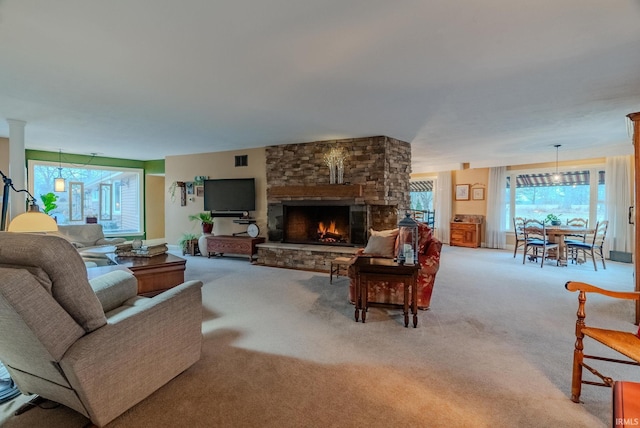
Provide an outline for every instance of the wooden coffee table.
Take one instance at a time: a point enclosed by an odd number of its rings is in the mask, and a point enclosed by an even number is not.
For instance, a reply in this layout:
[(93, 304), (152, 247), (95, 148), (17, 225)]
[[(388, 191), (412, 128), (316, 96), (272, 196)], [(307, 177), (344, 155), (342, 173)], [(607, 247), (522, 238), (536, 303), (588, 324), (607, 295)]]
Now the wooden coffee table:
[[(111, 270), (124, 269), (129, 269), (137, 279), (138, 283), (138, 295), (151, 296), (158, 294), (184, 282), (184, 272), (186, 268), (186, 260), (168, 253), (163, 254), (151, 257), (121, 257), (114, 254), (109, 254), (108, 257), (114, 264)], [(105, 273), (111, 267), (106, 266), (102, 267), (87, 268), (90, 277), (94, 277), (97, 274)], [(94, 273), (91, 272), (95, 269)]]

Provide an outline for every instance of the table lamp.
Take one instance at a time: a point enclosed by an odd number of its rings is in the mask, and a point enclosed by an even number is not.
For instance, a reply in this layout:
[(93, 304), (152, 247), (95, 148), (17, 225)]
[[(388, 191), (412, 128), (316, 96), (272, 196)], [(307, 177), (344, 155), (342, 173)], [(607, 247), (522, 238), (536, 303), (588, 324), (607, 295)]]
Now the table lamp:
[[(2, 211), (0, 222), (0, 231), (7, 230), (11, 232), (50, 232), (58, 230), (57, 224), (53, 218), (41, 212), (33, 196), (25, 189), (19, 190), (14, 187), (10, 178), (0, 171), (4, 184), (3, 188)], [(6, 226), (8, 203), (9, 193), (9, 189), (19, 192), (27, 193), (29, 201), (29, 210), (15, 217), (10, 223), (8, 229)]]

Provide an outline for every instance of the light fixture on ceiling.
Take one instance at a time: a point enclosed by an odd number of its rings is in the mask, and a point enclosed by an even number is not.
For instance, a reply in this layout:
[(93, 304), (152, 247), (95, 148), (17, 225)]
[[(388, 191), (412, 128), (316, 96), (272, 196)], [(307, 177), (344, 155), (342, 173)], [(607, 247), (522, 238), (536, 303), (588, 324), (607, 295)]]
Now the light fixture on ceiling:
[(58, 166), (59, 173), (58, 177), (54, 179), (54, 191), (57, 192), (64, 192), (65, 190), (65, 181), (61, 174), (62, 169), (61, 164), (61, 149), (59, 152), (59, 168)]
[(554, 146), (556, 149), (556, 171), (554, 175), (553, 176), (553, 182), (557, 183), (560, 182), (560, 176), (558, 166), (558, 150), (561, 145), (559, 144), (554, 145)]

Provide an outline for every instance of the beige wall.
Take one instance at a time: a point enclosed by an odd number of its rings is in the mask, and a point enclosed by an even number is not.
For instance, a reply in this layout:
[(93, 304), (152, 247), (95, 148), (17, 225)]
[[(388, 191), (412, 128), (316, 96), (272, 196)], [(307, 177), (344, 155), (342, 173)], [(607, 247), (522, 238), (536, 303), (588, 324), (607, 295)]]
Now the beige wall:
[(8, 176), (9, 162), (9, 139), (7, 138), (0, 137), (0, 170)]
[[(489, 168), (482, 168), (480, 169), (469, 169), (454, 171), (452, 178), (453, 193), (452, 200), (452, 215), (461, 214), (470, 214), (486, 216), (486, 195), (489, 172)], [(466, 184), (470, 185), (470, 200), (458, 201), (455, 200), (455, 190), (457, 184)], [(480, 189), (484, 189), (484, 200), (472, 200), (473, 189)]]
[[(266, 161), (265, 148), (252, 149), (178, 156), (169, 156), (165, 158), (165, 232), (164, 236), (169, 245), (176, 245), (183, 233), (201, 233), (200, 223), (188, 219), (189, 215), (204, 211), (203, 198), (192, 195), (187, 195), (187, 206), (180, 206), (180, 189), (176, 189), (174, 200), (169, 193), (172, 183), (179, 181), (193, 181), (195, 176), (206, 176), (217, 179), (224, 178), (256, 178), (256, 211), (251, 213), (257, 220), (257, 224), (260, 229), (260, 236), (266, 236), (267, 206), (266, 193)], [(215, 218), (213, 233), (217, 235), (226, 235), (246, 231), (246, 225), (240, 225), (233, 223), (233, 218)], [(235, 155), (248, 155), (248, 167), (235, 167)]]
[(157, 239), (165, 237), (165, 186), (165, 176), (146, 175), (145, 180), (145, 235), (146, 239)]
[[(467, 169), (454, 171), (452, 175), (452, 186), (453, 190), (452, 201), (452, 217), (459, 214), (476, 215), (481, 215), (485, 217), (485, 221), (481, 227), (481, 242), (485, 241), (486, 214), (487, 210), (486, 202), (487, 198), (487, 188), (489, 173), (489, 168), (481, 168), (479, 169)], [(455, 201), (455, 190), (457, 184), (466, 184), (470, 185), (469, 200)], [(484, 200), (472, 200), (473, 189), (484, 189)]]
[[(9, 139), (0, 137), (0, 169), (4, 174), (8, 176), (9, 172)], [(2, 193), (0, 193), (0, 210), (2, 207)], [(0, 184), (0, 191), (3, 187)]]

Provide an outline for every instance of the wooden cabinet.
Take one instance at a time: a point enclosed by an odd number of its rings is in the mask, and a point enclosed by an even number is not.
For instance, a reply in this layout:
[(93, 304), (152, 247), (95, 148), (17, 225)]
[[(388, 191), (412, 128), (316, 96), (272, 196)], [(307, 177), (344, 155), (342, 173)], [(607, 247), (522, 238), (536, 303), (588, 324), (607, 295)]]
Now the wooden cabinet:
[(253, 261), (253, 255), (257, 253), (256, 245), (265, 242), (265, 238), (259, 237), (254, 238), (241, 236), (232, 236), (226, 235), (216, 236), (210, 235), (212, 236), (206, 236), (207, 242), (207, 254), (209, 258), (212, 255), (218, 254), (222, 256), (225, 253), (243, 255), (249, 256), (249, 262)]
[(481, 243), (481, 224), (477, 223), (459, 222), (450, 222), (450, 246), (459, 246), (475, 248), (480, 247)]

